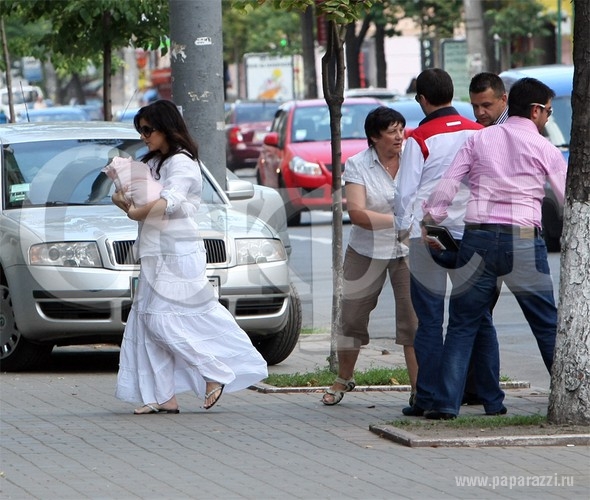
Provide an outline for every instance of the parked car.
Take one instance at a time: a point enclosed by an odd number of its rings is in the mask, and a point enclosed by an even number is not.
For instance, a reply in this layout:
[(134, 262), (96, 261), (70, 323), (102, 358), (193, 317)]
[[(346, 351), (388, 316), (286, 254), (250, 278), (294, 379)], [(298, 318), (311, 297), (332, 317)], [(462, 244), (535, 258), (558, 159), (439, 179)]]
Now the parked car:
[(382, 101), (391, 101), (399, 98), (402, 96), (399, 92), (385, 88), (375, 87), (369, 87), (365, 88), (360, 88), (348, 89), (344, 91), (344, 98), (359, 97), (371, 97), (376, 98)]
[[(540, 80), (552, 89), (556, 94), (552, 101), (552, 108), (553, 112), (542, 133), (556, 146), (562, 151), (566, 162), (568, 161), (572, 119), (571, 96), (573, 88), (573, 65), (556, 65), (522, 67), (504, 71), (500, 75), (508, 91), (514, 82), (525, 77), (531, 77)], [(560, 242), (563, 226), (563, 205), (559, 203), (550, 186), (546, 182), (542, 211), (543, 234), (548, 251), (560, 251)]]
[[(44, 97), (41, 88), (37, 86), (27, 85), (20, 86), (17, 82), (13, 82), (12, 91), (14, 112), (16, 117), (27, 109), (32, 110), (36, 102)], [(10, 116), (9, 105), (9, 95), (7, 87), (0, 89), (0, 109), (2, 109), (7, 117)]]
[[(425, 117), (424, 113), (418, 102), (413, 98), (407, 98), (403, 97), (396, 100), (387, 102), (388, 106), (402, 114), (406, 121), (405, 133), (406, 137), (414, 130)], [(475, 121), (475, 116), (471, 105), (469, 102), (454, 100), (451, 103), (458, 113), (465, 117)]]
[[(330, 210), (332, 205), (331, 185), (332, 181), (332, 159), (329, 109), (324, 99), (320, 99), (287, 102), (279, 107), (272, 123), (270, 132), (266, 135), (256, 167), (256, 175), (259, 184), (278, 189), (282, 194), (287, 211), (288, 223), (292, 225), (300, 224), (301, 210)], [(351, 98), (345, 100), (342, 107), (341, 131), (342, 135), (341, 148), (342, 152), (341, 161), (343, 166), (348, 158), (367, 147), (364, 124), (367, 113), (383, 103), (375, 98)]]
[(129, 108), (116, 112), (114, 117), (114, 121), (129, 123), (133, 123), (133, 120), (140, 108), (138, 106), (133, 108)]
[[(112, 183), (101, 170), (114, 155), (140, 157), (148, 151), (131, 124), (89, 121), (73, 124), (16, 124), (0, 126), (2, 211), (0, 217), (0, 370), (32, 369), (57, 345), (89, 344), (98, 342), (119, 343), (131, 305), (131, 284), (139, 269), (131, 250), (137, 233), (137, 224), (111, 203)], [(229, 187), (229, 195), (224, 192), (207, 169), (203, 168), (203, 201), (197, 217), (207, 251), (207, 275), (218, 292), (220, 302), (231, 312), (269, 364), (280, 363), (291, 353), (297, 342), (301, 327), (301, 302), (290, 279), (286, 250), (277, 232), (260, 218), (244, 214), (231, 207), (230, 198), (245, 199), (244, 183)]]
[(55, 106), (38, 109), (30, 109), (17, 115), (17, 122), (39, 122), (72, 121), (85, 121), (90, 120), (89, 116), (82, 108), (73, 106)]
[(231, 104), (225, 118), (226, 130), (226, 151), (227, 167), (232, 171), (242, 168), (255, 167), (259, 155), (262, 148), (262, 142), (269, 129), (276, 111), (280, 103), (275, 101), (237, 101)]

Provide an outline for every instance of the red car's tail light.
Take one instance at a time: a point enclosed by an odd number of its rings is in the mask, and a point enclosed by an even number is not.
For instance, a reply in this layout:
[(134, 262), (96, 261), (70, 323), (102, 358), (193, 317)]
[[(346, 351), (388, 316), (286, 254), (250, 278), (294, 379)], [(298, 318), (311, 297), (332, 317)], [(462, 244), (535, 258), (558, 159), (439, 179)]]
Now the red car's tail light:
[(236, 145), (236, 144), (244, 142), (244, 139), (242, 135), (239, 127), (235, 127), (230, 130), (229, 135), (229, 141), (230, 145)]

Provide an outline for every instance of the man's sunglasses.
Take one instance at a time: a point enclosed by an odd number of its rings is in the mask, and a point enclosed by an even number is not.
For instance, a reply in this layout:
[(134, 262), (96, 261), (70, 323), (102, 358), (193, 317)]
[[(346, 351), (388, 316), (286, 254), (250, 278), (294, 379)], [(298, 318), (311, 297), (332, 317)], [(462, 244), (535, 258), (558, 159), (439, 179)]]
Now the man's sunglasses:
[(546, 111), (548, 117), (550, 117), (552, 115), (553, 111), (551, 108), (547, 108), (545, 105), (538, 103), (532, 103), (528, 105), (531, 106), (538, 106)]
[(140, 135), (142, 135), (146, 138), (148, 138), (151, 136), (152, 132), (156, 131), (156, 129), (152, 127), (146, 126), (142, 126), (137, 129), (137, 130)]

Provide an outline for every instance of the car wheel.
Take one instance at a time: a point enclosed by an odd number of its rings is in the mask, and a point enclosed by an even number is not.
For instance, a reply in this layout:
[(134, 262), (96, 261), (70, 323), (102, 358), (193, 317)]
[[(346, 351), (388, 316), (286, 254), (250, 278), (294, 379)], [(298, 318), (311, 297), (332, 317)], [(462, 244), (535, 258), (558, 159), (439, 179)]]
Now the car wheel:
[(29, 342), (21, 335), (16, 324), (9, 288), (4, 284), (0, 284), (0, 370), (5, 371), (16, 371), (35, 368), (38, 368), (47, 358), (52, 349), (52, 346), (43, 346)]
[(297, 343), (300, 335), (302, 322), (302, 308), (300, 298), (296, 289), (292, 283), (290, 289), (290, 300), (288, 316), (288, 320), (284, 328), (276, 334), (269, 337), (258, 338), (253, 341), (253, 344), (263, 357), (268, 365), (274, 365), (283, 361), (291, 354)]

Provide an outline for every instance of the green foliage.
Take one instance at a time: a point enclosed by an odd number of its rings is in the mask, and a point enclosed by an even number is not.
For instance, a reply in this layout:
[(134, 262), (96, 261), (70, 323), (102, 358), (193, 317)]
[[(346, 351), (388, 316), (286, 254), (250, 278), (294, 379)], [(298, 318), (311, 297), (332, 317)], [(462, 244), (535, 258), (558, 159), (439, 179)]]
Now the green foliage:
[(353, 21), (360, 19), (365, 12), (371, 7), (375, 0), (322, 0), (316, 3), (316, 0), (231, 0), (232, 7), (238, 10), (245, 11), (250, 11), (261, 6), (266, 3), (271, 5), (273, 9), (280, 11), (296, 11), (303, 12), (309, 7), (315, 6), (317, 15), (323, 15), (329, 21), (333, 21), (339, 24), (348, 24)]
[(406, 427), (425, 426), (423, 427), (442, 425), (448, 428), (465, 428), (463, 429), (474, 428), (480, 429), (489, 428), (498, 428), (510, 426), (540, 426), (542, 427), (547, 425), (547, 417), (544, 415), (537, 414), (535, 415), (487, 416), (474, 416), (470, 415), (460, 416), (453, 420), (447, 420), (443, 422), (437, 421), (418, 421), (414, 419), (402, 419), (391, 421), (386, 424), (401, 428)]
[(257, 9), (246, 11), (231, 8), (231, 0), (222, 0), (222, 12), (224, 51), (224, 60), (229, 61), (240, 60), (245, 53), (254, 53), (261, 52), (279, 55), (284, 55), (301, 53), (302, 47), (299, 13), (290, 11), (276, 11), (269, 5), (262, 5)]
[[(307, 387), (330, 386), (333, 384), (336, 375), (327, 368), (318, 368), (314, 372), (310, 372), (289, 374), (271, 374), (264, 382), (277, 387)], [(372, 386), (383, 385), (409, 385), (409, 379), (406, 368), (399, 367), (394, 369), (384, 368), (370, 368), (364, 371), (359, 371), (355, 372), (354, 377), (357, 385), (368, 385)]]
[[(22, 31), (9, 42), (10, 48), (15, 51), (13, 57), (32, 55), (42, 59), (50, 58), (58, 73), (63, 75), (84, 70), (90, 63), (101, 65), (105, 47), (109, 46), (113, 50), (131, 45), (144, 48), (159, 47), (169, 29), (168, 0), (133, 0), (125, 2), (118, 0), (71, 0), (63, 1), (41, 0), (1, 0), (0, 5), (0, 13), (12, 23), (19, 23)], [(29, 39), (24, 33), (30, 30), (37, 35)]]
[[(552, 16), (542, 14), (544, 6), (535, 0), (524, 2), (520, 0), (501, 0), (498, 7), (498, 2), (494, 2), (493, 7), (485, 10), (484, 16), (491, 26), (489, 32), (490, 36), (499, 35), (504, 45), (508, 44), (511, 46), (518, 39), (533, 36), (547, 36), (551, 34), (545, 26), (553, 20)], [(512, 62), (518, 65), (527, 65), (536, 63), (537, 57), (542, 51), (538, 49), (519, 51), (512, 52), (511, 56)]]
[(423, 36), (440, 39), (453, 37), (454, 28), (462, 21), (461, 15), (463, 4), (463, 0), (399, 0), (398, 4), (407, 17), (412, 17), (416, 23), (420, 25), (422, 29)]

